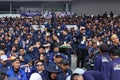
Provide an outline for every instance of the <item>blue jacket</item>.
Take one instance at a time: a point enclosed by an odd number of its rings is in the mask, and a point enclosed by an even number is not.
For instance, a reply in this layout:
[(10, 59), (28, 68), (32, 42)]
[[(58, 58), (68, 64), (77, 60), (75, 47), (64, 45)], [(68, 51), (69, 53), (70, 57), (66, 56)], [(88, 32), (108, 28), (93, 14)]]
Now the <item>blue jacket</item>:
[[(97, 71), (86, 71), (83, 75), (84, 80), (105, 80), (102, 73)], [(115, 78), (114, 80), (116, 80)], [(117, 78), (117, 80), (118, 80), (118, 79)]]
[(72, 74), (72, 70), (71, 69), (67, 69), (65, 74), (62, 70), (60, 71), (62, 72), (58, 73), (58, 77), (62, 80), (66, 80), (67, 77)]
[(108, 70), (108, 68), (110, 65), (109, 61), (110, 63), (110, 58), (108, 54), (107, 53), (105, 54), (101, 55), (103, 54), (97, 56), (94, 63), (94, 70), (98, 71), (103, 72), (105, 79), (105, 80), (109, 80), (109, 76), (110, 74)]
[(85, 37), (87, 38), (87, 35), (85, 34), (81, 34), (79, 31), (76, 35), (76, 37), (78, 44), (77, 43), (78, 48), (85, 49), (86, 49), (86, 42), (84, 42), (82, 41), (84, 36)]
[(25, 74), (24, 70), (20, 69), (19, 70), (17, 74), (14, 73), (13, 67), (9, 67), (11, 68), (7, 71), (8, 79), (9, 80), (14, 80), (12, 79), (17, 80), (27, 80), (26, 73)]
[(110, 70), (109, 70), (111, 74), (110, 75), (110, 80), (120, 80), (120, 58), (115, 58), (117, 59), (113, 59), (110, 63)]

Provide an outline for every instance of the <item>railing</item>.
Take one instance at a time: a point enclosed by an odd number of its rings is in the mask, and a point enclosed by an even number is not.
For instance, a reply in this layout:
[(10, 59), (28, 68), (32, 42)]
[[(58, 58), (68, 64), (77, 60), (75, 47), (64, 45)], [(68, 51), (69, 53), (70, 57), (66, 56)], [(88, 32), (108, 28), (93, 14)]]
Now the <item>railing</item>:
[(0, 11), (0, 14), (19, 14), (19, 12), (17, 11)]

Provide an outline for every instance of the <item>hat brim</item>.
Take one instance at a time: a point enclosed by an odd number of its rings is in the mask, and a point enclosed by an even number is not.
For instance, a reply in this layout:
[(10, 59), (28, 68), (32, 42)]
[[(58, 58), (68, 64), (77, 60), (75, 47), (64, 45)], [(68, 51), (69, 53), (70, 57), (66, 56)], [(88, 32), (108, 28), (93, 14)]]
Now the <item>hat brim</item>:
[(49, 68), (50, 67), (46, 67), (46, 71), (49, 72), (54, 72), (56, 73), (61, 72), (59, 70), (55, 69), (54, 70)]

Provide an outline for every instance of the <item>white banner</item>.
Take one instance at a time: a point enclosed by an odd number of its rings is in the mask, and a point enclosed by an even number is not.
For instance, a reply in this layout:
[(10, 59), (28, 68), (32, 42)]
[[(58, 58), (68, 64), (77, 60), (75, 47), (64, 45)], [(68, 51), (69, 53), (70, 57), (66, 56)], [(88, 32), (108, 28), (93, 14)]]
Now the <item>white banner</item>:
[(39, 27), (41, 30), (41, 32), (43, 32), (45, 27), (45, 25), (32, 25), (32, 27), (34, 30), (38, 30)]
[(78, 26), (76, 25), (67, 25), (65, 26), (69, 29), (74, 28), (76, 30), (78, 30)]

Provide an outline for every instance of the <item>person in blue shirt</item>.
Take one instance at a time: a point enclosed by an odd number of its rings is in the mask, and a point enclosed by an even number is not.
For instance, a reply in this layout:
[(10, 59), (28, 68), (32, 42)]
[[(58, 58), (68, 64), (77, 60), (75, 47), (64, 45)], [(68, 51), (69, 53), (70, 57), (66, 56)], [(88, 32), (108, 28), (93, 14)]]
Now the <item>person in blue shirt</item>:
[(20, 60), (16, 58), (17, 59), (12, 60), (12, 65), (8, 71), (7, 70), (8, 80), (13, 80), (11, 79), (18, 80), (27, 80), (26, 73), (25, 74), (24, 69), (23, 71), (20, 67)]
[(103, 74), (101, 72), (95, 71), (86, 71), (86, 72), (81, 75), (81, 74), (76, 73), (72, 74), (70, 80), (106, 80), (103, 78)]
[(62, 80), (66, 80), (67, 77), (72, 74), (72, 71), (69, 66), (69, 61), (67, 60), (62, 60), (60, 65), (61, 69), (61, 73), (60, 71), (59, 74), (58, 74), (61, 79)]
[(110, 65), (109, 61), (110, 63), (110, 57), (108, 53), (108, 46), (106, 44), (102, 44), (101, 46), (100, 44), (100, 52), (96, 58), (95, 57), (94, 64), (94, 70), (97, 71), (103, 72), (105, 79), (105, 80), (109, 80), (109, 76), (108, 75), (110, 74), (108, 70), (108, 68)]
[(1, 69), (4, 73), (5, 72), (9, 69), (9, 65), (7, 64), (8, 62), (7, 56), (5, 55), (1, 55), (0, 58), (0, 62), (2, 65), (0, 67), (0, 71)]
[(39, 76), (40, 74), (43, 80), (47, 80), (49, 78), (47, 77), (48, 75), (45, 69), (46, 67), (41, 60), (37, 60), (35, 63), (36, 71), (35, 72), (39, 73)]
[[(62, 45), (65, 44), (72, 46), (71, 45), (73, 42), (72, 36), (68, 33), (68, 29), (66, 27), (63, 31), (62, 29), (61, 39), (60, 40)], [(72, 52), (71, 48), (65, 48), (63, 53), (66, 55), (67, 55), (67, 56), (71, 67), (71, 54)]]
[(109, 74), (110, 80), (120, 80), (120, 74), (119, 76), (120, 72), (120, 49), (119, 48), (114, 46), (114, 47), (111, 48), (109, 53), (112, 60), (110, 63), (110, 66), (108, 68), (110, 75)]
[(81, 68), (85, 67), (84, 66), (85, 60), (85, 57), (88, 55), (86, 55), (88, 52), (86, 44), (87, 40), (86, 30), (85, 27), (80, 27), (80, 31), (78, 31), (77, 35), (76, 33), (77, 45), (77, 66), (78, 68), (81, 61)]
[(19, 49), (19, 53), (18, 56), (20, 61), (22, 65), (26, 64), (31, 60), (33, 59), (31, 58), (30, 54), (26, 53), (25, 49), (24, 48), (20, 48), (22, 49)]
[[(60, 71), (59, 67), (55, 64), (51, 64), (51, 65), (46, 66), (46, 70), (48, 74), (48, 79), (46, 80), (62, 80), (58, 75)], [(47, 75), (46, 76), (47, 78)]]

